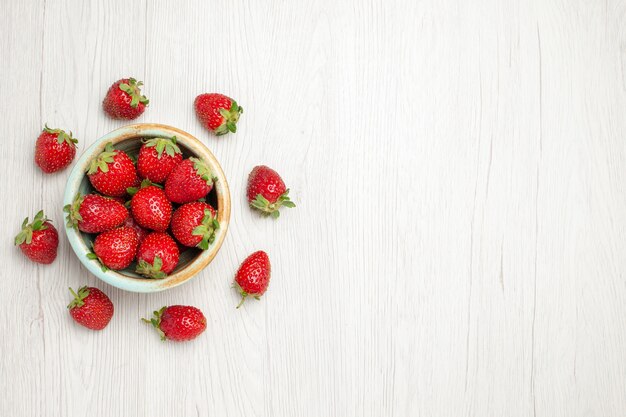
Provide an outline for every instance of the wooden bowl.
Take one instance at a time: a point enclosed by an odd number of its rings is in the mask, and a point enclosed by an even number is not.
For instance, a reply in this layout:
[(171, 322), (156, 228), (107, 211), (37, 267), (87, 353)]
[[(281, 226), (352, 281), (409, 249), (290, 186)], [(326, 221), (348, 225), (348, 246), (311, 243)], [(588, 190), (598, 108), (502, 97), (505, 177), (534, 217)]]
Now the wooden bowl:
[(192, 156), (200, 158), (209, 166), (217, 180), (212, 191), (207, 197), (207, 201), (216, 209), (220, 227), (216, 232), (215, 239), (208, 249), (204, 251), (194, 248), (188, 248), (181, 252), (179, 264), (170, 275), (162, 279), (143, 278), (134, 272), (135, 262), (126, 269), (118, 271), (110, 270), (102, 271), (99, 261), (87, 259), (87, 255), (91, 250), (91, 244), (96, 235), (84, 233), (69, 227), (65, 226), (66, 233), (72, 247), (81, 263), (92, 273), (104, 282), (124, 290), (143, 293), (162, 291), (179, 285), (193, 278), (214, 259), (224, 241), (229, 225), (231, 205), (228, 184), (221, 166), (208, 148), (192, 135), (176, 128), (158, 124), (134, 124), (117, 129), (100, 138), (82, 154), (73, 168), (67, 181), (64, 197), (64, 205), (71, 204), (78, 192), (84, 195), (94, 191), (86, 174), (90, 161), (103, 151), (107, 143), (111, 142), (115, 148), (136, 156), (141, 146), (141, 140), (156, 137), (170, 138), (176, 136), (178, 144), (185, 158)]

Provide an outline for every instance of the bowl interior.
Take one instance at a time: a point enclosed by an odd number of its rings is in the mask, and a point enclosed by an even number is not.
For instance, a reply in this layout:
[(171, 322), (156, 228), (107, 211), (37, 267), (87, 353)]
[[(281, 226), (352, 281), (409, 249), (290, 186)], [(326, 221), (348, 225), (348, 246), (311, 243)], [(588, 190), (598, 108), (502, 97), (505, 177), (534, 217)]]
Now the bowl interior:
[[(195, 248), (190, 248), (179, 245), (180, 253), (179, 263), (173, 272), (163, 279), (149, 279), (135, 273), (136, 261), (126, 269), (117, 271), (110, 270), (102, 271), (98, 261), (86, 259), (86, 254), (92, 249), (92, 243), (97, 235), (84, 233), (70, 228), (66, 228), (71, 245), (82, 263), (99, 278), (119, 288), (137, 292), (150, 292), (163, 290), (181, 284), (196, 274), (213, 259), (223, 242), (228, 225), (230, 214), (229, 191), (223, 172), (216, 159), (202, 143), (192, 136), (180, 130), (164, 125), (141, 124), (124, 127), (105, 135), (84, 152), (70, 174), (63, 204), (70, 203), (78, 191), (83, 195), (95, 192), (85, 172), (91, 160), (100, 153), (108, 142), (113, 142), (113, 147), (125, 152), (136, 159), (143, 140), (157, 137), (168, 138), (175, 136), (184, 158), (195, 156), (202, 159), (208, 164), (217, 180), (213, 188), (206, 198), (207, 203), (211, 204), (216, 210), (220, 227), (216, 232), (215, 240), (206, 251)], [(174, 211), (180, 205), (173, 204)]]

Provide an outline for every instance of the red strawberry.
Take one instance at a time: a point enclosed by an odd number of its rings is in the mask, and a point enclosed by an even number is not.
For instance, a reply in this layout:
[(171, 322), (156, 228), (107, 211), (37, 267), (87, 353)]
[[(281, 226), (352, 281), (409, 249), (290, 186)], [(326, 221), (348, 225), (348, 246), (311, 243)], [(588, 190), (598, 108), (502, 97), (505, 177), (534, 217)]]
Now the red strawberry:
[(113, 304), (107, 295), (97, 288), (84, 286), (79, 289), (77, 293), (71, 288), (69, 289), (74, 298), (68, 306), (70, 314), (77, 323), (92, 330), (102, 330), (108, 325), (114, 313), (114, 308)]
[(98, 233), (112, 229), (122, 224), (128, 215), (128, 211), (124, 205), (114, 199), (94, 194), (90, 194), (83, 196), (78, 193), (72, 204), (65, 205), (64, 210), (67, 214), (67, 226), (76, 228), (81, 231), (88, 233)]
[(236, 133), (236, 125), (243, 110), (234, 100), (224, 95), (215, 93), (201, 94), (195, 98), (194, 105), (197, 116), (203, 125), (205, 127), (213, 132), (217, 135), (223, 135), (229, 132)]
[(179, 259), (179, 250), (175, 241), (166, 233), (155, 232), (148, 235), (143, 241), (139, 247), (137, 255), (138, 264), (136, 272), (147, 277), (159, 279), (165, 277), (173, 271), (178, 263)]
[(154, 185), (148, 180), (142, 181), (142, 188), (138, 190), (132, 188), (128, 190), (133, 196), (131, 202), (131, 212), (136, 222), (142, 227), (160, 232), (164, 232), (168, 228), (172, 213), (172, 206), (165, 193), (159, 186)]
[(86, 256), (91, 260), (99, 259), (103, 270), (111, 269), (114, 270), (120, 270), (129, 266), (135, 258), (138, 246), (138, 240), (136, 231), (129, 227), (118, 227), (118, 228), (101, 233), (96, 238), (93, 244), (93, 249), (95, 253), (90, 253)]
[(133, 215), (128, 215), (122, 224), (124, 226), (133, 228), (136, 231), (138, 238), (139, 245), (150, 233), (149, 231), (143, 228), (136, 222), (132, 216)]
[(198, 308), (190, 306), (174, 305), (175, 306), (163, 307), (158, 311), (154, 311), (154, 316), (151, 320), (143, 319), (144, 322), (152, 324), (160, 335), (162, 340), (187, 341), (195, 338), (205, 331), (206, 327), (206, 318)]
[(132, 78), (117, 80), (109, 89), (103, 102), (103, 109), (109, 116), (115, 119), (121, 119), (128, 120), (135, 119), (143, 113), (149, 101), (143, 94), (142, 96), (140, 87), (144, 84)]
[(182, 244), (189, 247), (197, 247), (204, 250), (208, 249), (210, 243), (214, 242), (215, 236), (215, 232), (219, 227), (215, 210), (209, 204), (202, 202), (192, 202), (180, 206), (174, 213), (172, 217), (171, 228), (174, 237)]
[(113, 197), (123, 197), (127, 192), (127, 188), (132, 187), (136, 184), (138, 179), (132, 159), (123, 151), (113, 149), (112, 143), (107, 143), (104, 151), (91, 161), (88, 169), (87, 174), (91, 183), (96, 190), (105, 195)]
[(197, 158), (192, 157), (184, 160), (176, 166), (168, 177), (165, 184), (165, 192), (170, 201), (175, 203), (182, 204), (195, 201), (206, 196), (212, 190), (215, 179), (210, 169), (205, 162)]
[(44, 173), (50, 173), (58, 171), (69, 165), (75, 157), (77, 139), (73, 138), (71, 131), (69, 135), (64, 131), (60, 129), (51, 129), (46, 125), (36, 142), (35, 153), (35, 162), (41, 169)]
[(275, 171), (267, 166), (262, 165), (254, 167), (249, 176), (247, 190), (247, 197), (251, 207), (255, 208), (266, 214), (270, 215), (274, 218), (278, 218), (280, 214), (279, 209), (281, 206), (292, 208), (296, 206), (288, 196), (289, 192), (279, 174)]
[(157, 138), (151, 139), (145, 142), (140, 149), (137, 164), (138, 173), (141, 178), (146, 178), (155, 183), (163, 183), (174, 168), (183, 159), (181, 151), (176, 142), (176, 136), (170, 138)]
[(257, 251), (245, 259), (239, 268), (235, 276), (235, 281), (234, 285), (241, 295), (242, 299), (237, 308), (241, 306), (249, 294), (258, 300), (266, 291), (269, 283), (271, 272), (271, 267), (268, 255), (263, 251)]
[(28, 217), (23, 221), (21, 230), (15, 238), (15, 245), (19, 245), (20, 249), (28, 258), (37, 263), (45, 264), (49, 264), (56, 260), (58, 243), (58, 233), (56, 229), (45, 216), (43, 210), (37, 213), (32, 223), (28, 223)]

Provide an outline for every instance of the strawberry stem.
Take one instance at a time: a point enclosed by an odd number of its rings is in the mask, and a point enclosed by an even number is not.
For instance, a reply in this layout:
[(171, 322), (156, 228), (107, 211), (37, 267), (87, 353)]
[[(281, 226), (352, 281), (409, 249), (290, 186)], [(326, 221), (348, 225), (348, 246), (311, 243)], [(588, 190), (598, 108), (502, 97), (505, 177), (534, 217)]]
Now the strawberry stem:
[(90, 292), (88, 288), (89, 287), (84, 286), (79, 288), (78, 293), (74, 291), (71, 287), (69, 289), (74, 298), (67, 307), (67, 308), (72, 309), (78, 307), (82, 307), (84, 304), (84, 299), (88, 296)]
[(160, 329), (161, 318), (163, 314), (167, 307), (165, 306), (160, 309), (161, 310), (155, 311), (153, 313), (154, 317), (148, 320), (149, 319), (142, 318), (141, 320), (146, 323), (150, 324), (156, 329), (160, 336), (162, 341), (166, 340), (166, 336), (164, 332)]
[(238, 310), (244, 302), (247, 296), (247, 293), (243, 292), (241, 294), (241, 300), (240, 302), (236, 307)]
[(282, 207), (294, 208), (295, 204), (290, 200), (289, 193), (289, 189), (287, 189), (282, 195), (277, 198), (275, 202), (272, 203), (266, 198), (261, 194), (257, 194), (254, 200), (250, 201), (250, 206), (259, 210), (265, 215), (269, 215), (273, 218), (278, 218), (280, 214), (279, 209)]
[(51, 221), (45, 217), (43, 210), (40, 210), (36, 215), (32, 223), (28, 223), (29, 217), (25, 218), (22, 224), (22, 229), (15, 238), (14, 244), (19, 245), (23, 243), (31, 244), (33, 232), (47, 229), (45, 223)]

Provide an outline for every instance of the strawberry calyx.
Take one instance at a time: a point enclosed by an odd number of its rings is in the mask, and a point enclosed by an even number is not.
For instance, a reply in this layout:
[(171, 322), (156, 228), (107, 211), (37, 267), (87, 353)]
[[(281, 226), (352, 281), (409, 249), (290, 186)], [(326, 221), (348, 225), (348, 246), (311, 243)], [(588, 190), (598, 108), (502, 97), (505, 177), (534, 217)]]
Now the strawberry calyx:
[(67, 223), (67, 227), (70, 227), (76, 229), (78, 228), (78, 223), (83, 220), (83, 219), (79, 212), (81, 206), (83, 202), (85, 197), (78, 193), (71, 204), (64, 206), (63, 211), (68, 214), (66, 215)]
[(165, 306), (160, 309), (161, 310), (155, 311), (153, 313), (154, 317), (149, 320), (144, 318), (141, 319), (143, 322), (151, 324), (156, 329), (160, 336), (162, 341), (166, 340), (166, 336), (164, 332), (161, 330), (160, 325), (162, 316), (167, 307)]
[(141, 95), (141, 91), (140, 87), (143, 85), (143, 81), (138, 81), (133, 78), (129, 78), (127, 84), (126, 82), (118, 84), (119, 89), (126, 93), (131, 97), (131, 101), (130, 106), (136, 108), (140, 102), (145, 105), (149, 105), (149, 100), (143, 95)]
[(156, 279), (161, 279), (166, 277), (168, 275), (162, 271), (162, 260), (159, 256), (155, 256), (152, 264), (144, 260), (139, 260), (136, 270), (136, 273), (140, 274), (149, 278)]
[(82, 286), (76, 293), (70, 286), (69, 290), (74, 297), (74, 298), (67, 307), (69, 309), (78, 308), (84, 306), (84, 299), (89, 295), (90, 291), (87, 286)]
[(254, 200), (250, 202), (251, 207), (255, 208), (267, 215), (269, 215), (273, 218), (278, 218), (280, 214), (279, 209), (284, 206), (285, 207), (292, 208), (296, 206), (290, 199), (288, 195), (290, 193), (288, 188), (282, 195), (278, 197), (276, 201), (272, 203), (268, 200), (261, 194), (257, 194)]
[(144, 141), (145, 147), (155, 147), (159, 160), (164, 152), (169, 156), (173, 157), (177, 154), (181, 154), (182, 153), (177, 143), (176, 135), (171, 138), (155, 138)]
[(101, 269), (103, 272), (107, 272), (109, 269), (95, 253), (91, 252), (90, 252), (86, 254), (86, 257), (91, 260), (96, 260), (99, 262)]
[(241, 299), (240, 303), (236, 306), (237, 309), (241, 307), (248, 296), (251, 296), (257, 300), (261, 300), (259, 295), (249, 293), (244, 290), (243, 289), (237, 282), (233, 282), (233, 286), (238, 292), (241, 295)]
[(114, 158), (117, 154), (118, 151), (113, 148), (112, 142), (108, 142), (105, 146), (105, 150), (99, 154), (96, 158), (93, 159), (89, 165), (87, 172), (88, 175), (95, 174), (100, 168), (100, 171), (105, 173), (109, 171), (108, 164), (114, 162)]
[(63, 129), (55, 129), (49, 128), (46, 123), (43, 131), (50, 134), (57, 134), (57, 141), (60, 145), (64, 142), (73, 147), (75, 147), (75, 144), (78, 143), (78, 140), (72, 136), (72, 131), (68, 135)]
[(15, 238), (15, 245), (21, 245), (22, 243), (31, 244), (33, 232), (47, 229), (46, 222), (51, 221), (45, 217), (43, 210), (40, 210), (34, 218), (32, 223), (29, 223), (29, 217), (25, 218), (21, 226), (21, 230)]
[(212, 171), (204, 161), (198, 158), (192, 157), (188, 158), (194, 163), (194, 168), (196, 171), (197, 175), (201, 177), (206, 183), (210, 188), (218, 178), (213, 177)]
[(197, 247), (203, 250), (207, 250), (209, 246), (215, 239), (215, 232), (220, 226), (217, 220), (217, 216), (214, 217), (212, 213), (209, 209), (205, 209), (201, 224), (195, 227), (192, 232), (192, 235), (202, 236), (202, 240), (198, 243)]
[(218, 136), (226, 134), (229, 132), (236, 133), (236, 124), (238, 121), (241, 113), (243, 113), (243, 108), (238, 105), (235, 100), (231, 100), (231, 105), (230, 109), (219, 108), (219, 112), (223, 119), (222, 124), (215, 130), (215, 134)]
[[(147, 179), (143, 179), (140, 185), (140, 187), (128, 187), (126, 190), (129, 195), (134, 196), (139, 190), (150, 186), (154, 186), (162, 189), (163, 187), (162, 185), (151, 182), (150, 180), (146, 178)], [(130, 201), (126, 203), (130, 203)]]

